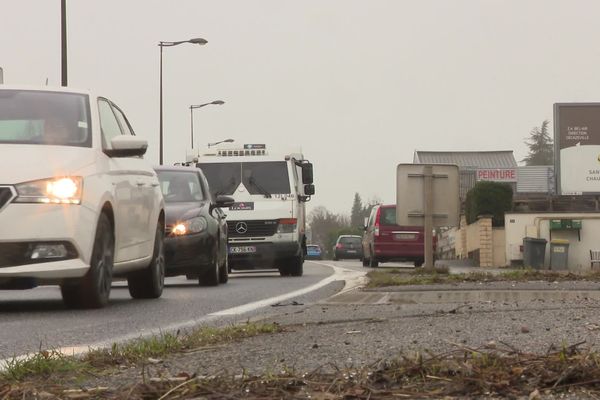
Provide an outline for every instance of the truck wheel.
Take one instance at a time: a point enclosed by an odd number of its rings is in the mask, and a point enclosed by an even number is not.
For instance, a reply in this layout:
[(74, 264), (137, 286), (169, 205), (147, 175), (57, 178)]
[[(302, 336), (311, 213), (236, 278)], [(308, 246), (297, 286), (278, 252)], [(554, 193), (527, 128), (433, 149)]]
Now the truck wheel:
[(108, 302), (112, 281), (112, 274), (114, 259), (114, 239), (111, 222), (105, 214), (101, 214), (96, 231), (89, 271), (78, 283), (61, 285), (61, 292), (63, 300), (66, 306), (70, 308), (100, 308), (105, 306)]
[(157, 225), (152, 259), (148, 267), (143, 270), (132, 273), (127, 278), (129, 292), (132, 298), (141, 299), (159, 298), (162, 294), (164, 286), (165, 272), (164, 241), (164, 230), (163, 223), (159, 222)]
[(282, 261), (282, 265), (281, 263), (278, 268), (280, 273), (280, 276), (290, 276), (289, 267), (287, 264), (287, 261)]
[(301, 254), (300, 256), (294, 257), (289, 260), (288, 265), (288, 270), (290, 275), (296, 277), (302, 276), (303, 274), (303, 264), (304, 260)]

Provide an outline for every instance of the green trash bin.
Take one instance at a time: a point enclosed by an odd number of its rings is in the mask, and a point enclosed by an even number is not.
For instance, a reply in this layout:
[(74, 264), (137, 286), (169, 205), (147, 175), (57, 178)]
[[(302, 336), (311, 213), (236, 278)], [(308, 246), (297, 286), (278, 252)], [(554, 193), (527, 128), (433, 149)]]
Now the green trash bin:
[(525, 237), (523, 240), (523, 263), (524, 267), (530, 267), (536, 269), (542, 269), (544, 266), (546, 243), (547, 245), (547, 240), (539, 238)]
[(561, 239), (553, 239), (550, 243), (550, 268), (553, 270), (568, 270), (568, 259), (569, 241)]

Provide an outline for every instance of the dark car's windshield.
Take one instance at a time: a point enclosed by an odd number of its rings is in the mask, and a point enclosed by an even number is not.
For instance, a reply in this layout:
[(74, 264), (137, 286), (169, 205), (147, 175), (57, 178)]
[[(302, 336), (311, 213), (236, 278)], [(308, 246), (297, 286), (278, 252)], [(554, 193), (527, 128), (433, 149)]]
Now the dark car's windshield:
[(191, 171), (156, 171), (159, 179), (162, 192), (166, 203), (194, 202), (204, 200), (205, 198), (200, 182), (198, 173)]
[(232, 195), (241, 182), (251, 195), (261, 194), (265, 195), (280, 194), (290, 194), (290, 189), (289, 176), (286, 162), (282, 161), (273, 161), (271, 162), (264, 162), (202, 163), (197, 166), (202, 169), (208, 181), (211, 192), (216, 195)]
[(0, 143), (27, 144), (47, 144), (69, 146), (91, 147), (91, 142), (88, 96), (80, 94), (26, 90), (0, 90)]

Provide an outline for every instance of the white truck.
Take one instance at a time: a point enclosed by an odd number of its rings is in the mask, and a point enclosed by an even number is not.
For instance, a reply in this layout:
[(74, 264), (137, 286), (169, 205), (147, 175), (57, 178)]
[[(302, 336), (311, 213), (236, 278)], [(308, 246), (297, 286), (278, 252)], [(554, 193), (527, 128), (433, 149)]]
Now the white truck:
[(241, 146), (221, 145), (189, 160), (202, 170), (208, 181), (213, 196), (222, 195), (232, 196), (236, 202), (227, 210), (229, 267), (236, 270), (262, 269), (277, 268), (282, 276), (302, 276), (304, 257), (306, 253), (306, 224), (305, 202), (309, 201), (314, 192), (312, 164), (305, 159), (301, 152), (271, 154), (264, 144), (245, 144)]

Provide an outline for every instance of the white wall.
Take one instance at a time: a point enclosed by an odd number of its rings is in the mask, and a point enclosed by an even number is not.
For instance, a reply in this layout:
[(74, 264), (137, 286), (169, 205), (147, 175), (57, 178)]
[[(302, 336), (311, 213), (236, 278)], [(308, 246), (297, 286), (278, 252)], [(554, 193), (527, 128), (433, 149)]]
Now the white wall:
[(589, 249), (595, 249), (600, 250), (600, 213), (506, 213), (505, 218), (506, 246), (506, 264), (510, 263), (511, 256), (510, 252), (511, 244), (522, 245), (524, 236), (543, 238), (547, 240), (545, 262), (545, 267), (548, 268), (550, 263), (550, 242), (549, 219), (573, 219), (582, 220), (582, 228), (580, 232), (581, 240), (578, 240), (577, 230), (552, 230), (552, 239), (564, 239), (569, 240), (569, 270), (590, 270), (590, 260)]

